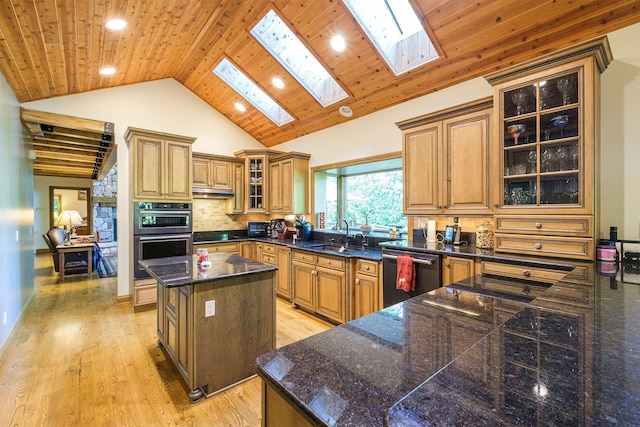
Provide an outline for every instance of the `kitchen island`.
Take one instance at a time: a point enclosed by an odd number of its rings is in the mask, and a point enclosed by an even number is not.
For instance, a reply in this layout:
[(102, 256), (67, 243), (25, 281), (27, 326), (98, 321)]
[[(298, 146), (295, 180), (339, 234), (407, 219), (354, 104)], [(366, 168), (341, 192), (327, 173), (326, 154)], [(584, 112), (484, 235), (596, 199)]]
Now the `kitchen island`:
[[(478, 275), (387, 308), (261, 356), (256, 361), (257, 370), (263, 381), (263, 425), (380, 426), (465, 425), (640, 425), (640, 289), (634, 269), (619, 268), (618, 273), (599, 274), (591, 264), (587, 282), (563, 279), (553, 284), (525, 285), (517, 279), (498, 278)], [(499, 281), (502, 286), (488, 285), (485, 281)]]
[(199, 401), (203, 395), (208, 396), (221, 391), (254, 375), (253, 363), (256, 357), (275, 348), (275, 275), (276, 267), (228, 253), (209, 253), (210, 267), (205, 268), (197, 264), (196, 256), (180, 256), (140, 261), (140, 265), (156, 280), (158, 293), (157, 310), (158, 343), (173, 362), (186, 383), (191, 403)]

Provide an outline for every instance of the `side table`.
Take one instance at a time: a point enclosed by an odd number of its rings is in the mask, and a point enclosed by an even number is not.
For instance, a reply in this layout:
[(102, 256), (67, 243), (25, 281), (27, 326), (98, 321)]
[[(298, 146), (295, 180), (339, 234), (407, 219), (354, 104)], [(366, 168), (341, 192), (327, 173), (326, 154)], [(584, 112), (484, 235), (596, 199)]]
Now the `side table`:
[[(92, 254), (93, 248), (95, 243), (91, 242), (80, 243), (65, 245), (58, 245), (56, 248), (59, 255), (59, 268), (60, 280), (64, 280), (65, 276), (68, 272), (72, 271), (85, 270), (89, 277), (91, 277), (93, 272), (92, 258), (93, 258)], [(72, 265), (70, 262), (68, 266), (65, 260), (65, 255), (71, 253), (78, 253), (81, 252), (87, 252), (87, 265)]]

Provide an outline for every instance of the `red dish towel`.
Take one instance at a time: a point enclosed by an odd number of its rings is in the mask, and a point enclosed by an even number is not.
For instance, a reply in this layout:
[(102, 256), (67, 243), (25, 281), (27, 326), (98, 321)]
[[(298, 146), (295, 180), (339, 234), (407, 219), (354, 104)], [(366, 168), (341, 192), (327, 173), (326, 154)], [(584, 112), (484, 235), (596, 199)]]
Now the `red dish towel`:
[(413, 291), (415, 290), (415, 269), (412, 258), (407, 255), (402, 255), (397, 257), (397, 270), (396, 289), (400, 289), (406, 292)]

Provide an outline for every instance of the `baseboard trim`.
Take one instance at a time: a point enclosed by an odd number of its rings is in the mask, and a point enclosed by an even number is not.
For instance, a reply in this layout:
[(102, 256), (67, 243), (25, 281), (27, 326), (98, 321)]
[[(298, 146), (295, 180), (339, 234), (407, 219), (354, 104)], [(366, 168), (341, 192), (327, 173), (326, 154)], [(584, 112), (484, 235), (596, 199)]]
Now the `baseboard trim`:
[(32, 308), (35, 297), (35, 291), (34, 291), (25, 305), (15, 324), (12, 329), (7, 338), (0, 348), (0, 366), (3, 365), (8, 354), (10, 349), (15, 341), (19, 330), (20, 330), (23, 325), (27, 315), (29, 314)]
[(130, 295), (121, 295), (116, 297), (116, 303), (117, 305), (122, 304), (128, 304), (131, 297)]

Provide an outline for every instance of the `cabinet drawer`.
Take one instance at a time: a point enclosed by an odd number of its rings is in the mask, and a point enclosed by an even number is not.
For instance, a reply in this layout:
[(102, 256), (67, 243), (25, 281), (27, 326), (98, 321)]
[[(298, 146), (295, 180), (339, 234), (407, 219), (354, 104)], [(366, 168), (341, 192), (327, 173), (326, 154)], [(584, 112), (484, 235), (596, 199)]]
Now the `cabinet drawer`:
[(238, 241), (234, 243), (222, 243), (208, 246), (208, 250), (211, 252), (222, 252), (235, 253), (239, 253), (240, 250)]
[[(535, 281), (549, 283), (554, 283), (562, 279), (567, 273), (563, 271), (546, 269), (533, 267), (523, 266), (487, 261), (481, 261), (481, 272), (483, 275), (487, 274)], [(482, 282), (484, 288), (484, 279)], [(486, 286), (495, 286), (490, 284)], [(499, 289), (487, 288), (490, 289), (497, 290)]]
[(334, 269), (339, 270), (345, 270), (345, 260), (342, 258), (332, 257), (328, 256), (318, 255), (317, 258), (317, 265), (320, 266)]
[(274, 265), (276, 265), (276, 257), (273, 255), (263, 253), (262, 258), (262, 262)]
[(314, 263), (315, 265), (316, 259), (316, 255), (312, 253), (304, 251), (299, 251), (295, 250), (293, 251), (292, 252), (292, 259), (295, 261), (303, 262), (308, 263)]
[(378, 277), (378, 271), (379, 263), (375, 261), (366, 260), (358, 259), (356, 266), (356, 271), (362, 274), (364, 274)]
[(590, 260), (593, 259), (593, 240), (586, 238), (565, 237), (553, 236), (536, 236), (509, 234), (495, 234), (495, 252), (502, 252), (516, 253), (530, 255)]
[(274, 254), (275, 256), (276, 252), (276, 245), (266, 244), (263, 247), (263, 253)]
[(593, 216), (496, 216), (496, 231), (500, 233), (533, 234), (581, 237), (591, 237), (593, 234)]
[(135, 306), (140, 305), (155, 303), (157, 299), (157, 286), (155, 283), (150, 285), (134, 286), (134, 302)]

